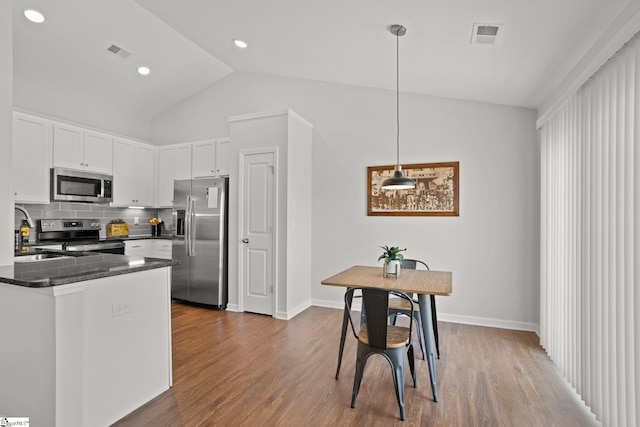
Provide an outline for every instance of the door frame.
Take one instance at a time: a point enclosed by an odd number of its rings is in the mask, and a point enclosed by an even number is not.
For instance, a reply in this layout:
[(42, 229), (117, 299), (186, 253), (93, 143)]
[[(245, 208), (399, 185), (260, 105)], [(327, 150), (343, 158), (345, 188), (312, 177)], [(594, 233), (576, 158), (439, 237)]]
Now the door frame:
[[(279, 151), (278, 147), (266, 147), (262, 148), (239, 150), (238, 197), (238, 243), (242, 240), (244, 233), (244, 206), (243, 197), (245, 162), (246, 157), (250, 155), (261, 154), (273, 154), (274, 158), (273, 189), (273, 237), (272, 241), (273, 261), (272, 269), (273, 275), (272, 279), (273, 283), (272, 317), (277, 317), (277, 304), (279, 289), (278, 283), (279, 243), (278, 223), (279, 219), (279, 211), (278, 207), (279, 197)], [(244, 246), (241, 242), (238, 247), (238, 312), (244, 312), (244, 263), (243, 250)]]

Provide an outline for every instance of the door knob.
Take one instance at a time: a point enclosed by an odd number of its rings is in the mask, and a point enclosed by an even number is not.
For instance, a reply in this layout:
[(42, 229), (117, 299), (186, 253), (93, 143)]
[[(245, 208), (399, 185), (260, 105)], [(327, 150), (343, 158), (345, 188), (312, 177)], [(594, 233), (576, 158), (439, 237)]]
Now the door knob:
[(243, 238), (242, 241), (242, 243), (246, 244), (249, 243), (249, 239), (247, 238)]

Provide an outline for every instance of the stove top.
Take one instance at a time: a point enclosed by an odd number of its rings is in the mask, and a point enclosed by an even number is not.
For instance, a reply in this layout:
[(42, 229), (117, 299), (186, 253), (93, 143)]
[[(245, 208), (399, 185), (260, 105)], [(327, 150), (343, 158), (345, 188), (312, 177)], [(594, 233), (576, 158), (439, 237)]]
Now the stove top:
[(124, 241), (105, 241), (100, 239), (101, 222), (100, 219), (90, 218), (62, 218), (60, 219), (42, 219), (37, 221), (38, 233), (38, 241), (42, 244), (62, 244), (65, 251), (92, 251), (103, 252), (124, 253)]
[(38, 241), (41, 243), (88, 241), (94, 243), (100, 240), (101, 219), (67, 218), (60, 219), (43, 219), (37, 220)]
[(38, 220), (38, 230), (41, 232), (59, 232), (82, 231), (90, 231), (95, 230), (99, 232), (101, 225), (100, 219), (91, 219), (69, 218), (67, 219), (44, 219)]

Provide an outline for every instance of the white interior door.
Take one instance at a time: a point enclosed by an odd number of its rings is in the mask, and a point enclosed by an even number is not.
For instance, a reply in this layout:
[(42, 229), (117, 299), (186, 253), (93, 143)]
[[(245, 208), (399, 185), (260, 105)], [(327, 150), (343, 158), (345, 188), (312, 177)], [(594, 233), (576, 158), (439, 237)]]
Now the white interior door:
[(274, 314), (274, 277), (275, 273), (274, 256), (274, 161), (275, 156), (274, 152), (255, 153), (243, 154), (241, 168), (242, 173), (241, 194), (242, 205), (240, 222), (241, 226), (242, 254), (241, 272), (243, 291), (243, 311), (272, 315)]

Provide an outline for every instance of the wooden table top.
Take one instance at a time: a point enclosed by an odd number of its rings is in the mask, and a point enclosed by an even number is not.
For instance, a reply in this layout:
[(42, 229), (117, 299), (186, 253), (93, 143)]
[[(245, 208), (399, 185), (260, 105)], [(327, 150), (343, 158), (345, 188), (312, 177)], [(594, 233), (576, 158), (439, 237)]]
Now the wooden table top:
[(392, 277), (386, 278), (383, 277), (383, 267), (357, 266), (353, 266), (322, 281), (321, 284), (331, 286), (359, 288), (371, 287), (388, 289), (411, 293), (438, 295), (442, 295), (447, 296), (452, 294), (452, 273), (448, 272), (428, 270), (401, 269), (399, 278)]

